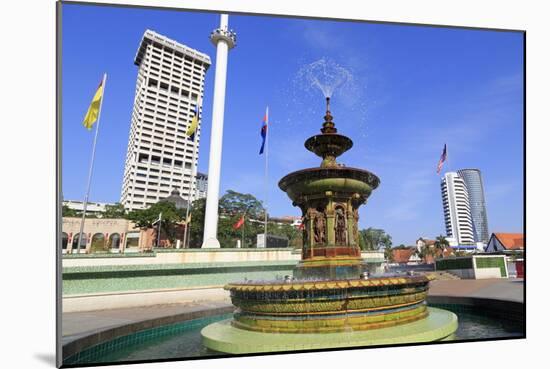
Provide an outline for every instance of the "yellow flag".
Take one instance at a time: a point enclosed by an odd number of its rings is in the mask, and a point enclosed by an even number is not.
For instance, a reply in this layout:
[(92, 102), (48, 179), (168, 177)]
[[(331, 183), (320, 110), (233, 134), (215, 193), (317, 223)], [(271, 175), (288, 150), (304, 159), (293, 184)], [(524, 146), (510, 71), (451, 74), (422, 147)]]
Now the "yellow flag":
[(98, 87), (86, 114), (84, 119), (83, 124), (89, 131), (92, 127), (97, 120), (102, 99), (103, 95), (103, 79)]
[(191, 124), (186, 132), (186, 135), (189, 137), (193, 136), (197, 128), (198, 124), (198, 104), (195, 106), (194, 115), (192, 119)]

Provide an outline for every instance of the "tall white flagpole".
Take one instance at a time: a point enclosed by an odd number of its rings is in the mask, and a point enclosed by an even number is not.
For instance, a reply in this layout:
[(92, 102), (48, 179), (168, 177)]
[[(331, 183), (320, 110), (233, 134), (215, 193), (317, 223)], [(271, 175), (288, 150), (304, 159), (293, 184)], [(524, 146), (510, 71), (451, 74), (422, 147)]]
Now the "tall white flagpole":
[(98, 116), (96, 124), (96, 129), (93, 142), (92, 152), (89, 170), (89, 173), (87, 185), (87, 190), (85, 196), (83, 207), (83, 212), (81, 221), (77, 251), (77, 253), (80, 253), (80, 247), (82, 243), (82, 237), (84, 226), (86, 214), (87, 205), (89, 197), (91, 182), (93, 171), (93, 165), (94, 163), (96, 146), (99, 129), (102, 107), (105, 95), (105, 91), (107, 74), (104, 73), (102, 84), (102, 94), (101, 101), (98, 113)]
[(158, 223), (157, 240), (157, 248), (160, 248), (160, 244), (161, 230), (162, 216), (162, 212), (160, 212), (159, 215)]
[(264, 247), (267, 248), (267, 228), (268, 210), (267, 212), (268, 206), (268, 193), (269, 189), (268, 182), (268, 164), (269, 142), (269, 132), (271, 128), (269, 122), (269, 109), (270, 108), (266, 107), (266, 139), (265, 162), (265, 199), (266, 203), (265, 205), (264, 228)]
[(236, 44), (236, 34), (228, 28), (228, 14), (221, 14), (220, 19), (220, 27), (213, 31), (209, 37), (216, 47), (216, 66), (214, 84), (214, 88), (210, 145), (208, 176), (208, 187), (205, 214), (202, 248), (220, 248), (220, 244), (217, 238), (220, 178), (222, 155), (222, 147), (226, 82), (228, 55), (229, 50), (233, 48)]
[[(188, 230), (189, 226), (188, 222), (189, 214), (194, 192), (194, 180), (196, 181), (195, 169), (196, 165), (197, 142), (198, 138), (198, 121), (197, 126), (193, 135), (194, 138), (193, 143), (193, 151), (191, 169), (191, 178), (190, 185), (187, 198), (187, 206), (185, 218), (186, 225), (185, 226), (183, 245), (184, 248), (188, 248), (189, 240), (190, 236)], [(197, 101), (197, 120), (199, 120), (201, 113), (202, 100), (199, 98)]]

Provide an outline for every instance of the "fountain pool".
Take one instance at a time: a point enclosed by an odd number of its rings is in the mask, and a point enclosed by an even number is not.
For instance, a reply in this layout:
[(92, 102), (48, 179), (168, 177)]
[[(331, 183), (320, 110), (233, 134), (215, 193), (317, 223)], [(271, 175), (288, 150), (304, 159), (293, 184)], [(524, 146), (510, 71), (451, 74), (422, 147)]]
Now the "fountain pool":
[[(224, 314), (210, 317), (197, 319), (142, 331), (115, 339), (87, 349), (65, 360), (63, 365), (81, 365), (101, 363), (118, 363), (153, 360), (199, 358), (227, 356), (226, 354), (210, 350), (203, 346), (201, 342), (201, 330), (209, 324), (229, 319), (232, 314)], [(488, 314), (486, 309), (456, 304), (429, 304), (436, 308), (443, 308), (453, 312), (457, 315), (459, 324), (454, 336), (450, 337), (447, 341), (473, 341), (487, 339), (510, 339), (524, 337), (525, 331), (522, 319), (503, 319), (497, 316)]]

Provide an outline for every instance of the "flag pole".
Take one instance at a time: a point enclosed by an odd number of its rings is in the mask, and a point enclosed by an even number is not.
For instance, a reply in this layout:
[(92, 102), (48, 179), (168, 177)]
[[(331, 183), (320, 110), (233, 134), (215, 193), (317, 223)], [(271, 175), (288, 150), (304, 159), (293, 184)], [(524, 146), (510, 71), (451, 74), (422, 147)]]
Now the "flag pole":
[(448, 167), (450, 172), (454, 171), (452, 169), (452, 168), (450, 160), (448, 146), (446, 146), (446, 160), (448, 163)]
[[(184, 232), (184, 238), (183, 247), (188, 249), (189, 239), (190, 239), (188, 230), (189, 226), (188, 222), (191, 203), (192, 203), (193, 192), (194, 186), (193, 187), (194, 179), (196, 182), (196, 176), (194, 175), (197, 149), (198, 126), (193, 135), (193, 151), (191, 169), (190, 184), (187, 199), (187, 204), (185, 220), (186, 224)], [(199, 98), (197, 101), (198, 106), (197, 109), (197, 120), (199, 119), (201, 106), (202, 106), (202, 100)]]
[(246, 210), (245, 213), (243, 216), (243, 221), (241, 235), (241, 248), (245, 248), (244, 245), (244, 232), (245, 226), (246, 220), (245, 222)]
[(245, 210), (242, 216), (243, 223), (242, 225), (241, 244), (241, 248), (245, 248), (244, 245), (244, 231), (246, 224), (246, 216), (248, 211), (250, 207), (250, 204)]
[(95, 157), (95, 153), (100, 121), (101, 114), (103, 102), (105, 95), (105, 91), (107, 74), (104, 73), (102, 84), (102, 94), (100, 106), (99, 108), (97, 121), (96, 125), (96, 129), (93, 142), (91, 159), (90, 163), (88, 179), (87, 186), (83, 207), (83, 212), (80, 226), (79, 237), (77, 248), (77, 254), (81, 253), (80, 252), (80, 247), (82, 243), (82, 237), (86, 215), (87, 204), (88, 202), (93, 171), (93, 166)]
[(268, 202), (268, 195), (269, 191), (268, 180), (268, 164), (269, 142), (269, 133), (270, 129), (269, 118), (269, 107), (266, 107), (266, 123), (267, 127), (266, 132), (266, 144), (265, 167), (265, 197), (266, 205), (265, 203), (264, 226), (264, 247), (267, 248), (267, 234)]
[(162, 212), (160, 212), (159, 215), (158, 223), (157, 240), (157, 248), (160, 248), (160, 236), (161, 230), (162, 216)]

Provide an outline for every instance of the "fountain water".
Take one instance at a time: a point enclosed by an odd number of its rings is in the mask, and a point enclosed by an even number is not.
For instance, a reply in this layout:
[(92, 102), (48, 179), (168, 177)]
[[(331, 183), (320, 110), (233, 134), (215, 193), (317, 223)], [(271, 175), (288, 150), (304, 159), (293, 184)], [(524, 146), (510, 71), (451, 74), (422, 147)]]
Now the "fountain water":
[(331, 98), (335, 89), (351, 83), (353, 79), (351, 72), (330, 59), (323, 58), (301, 68), (298, 73), (298, 79), (305, 82), (307, 86), (317, 88), (322, 92), (325, 98)]
[[(379, 185), (379, 178), (367, 170), (343, 166), (335, 159), (353, 146), (352, 140), (338, 133), (330, 108), (330, 97), (326, 95), (326, 111), (320, 134), (314, 135), (305, 141), (305, 148), (323, 159), (319, 167), (304, 169), (288, 174), (280, 180), (279, 186), (302, 212), (304, 225), (302, 255), (292, 277), (271, 281), (251, 281), (229, 284), (224, 288), (230, 292), (232, 303), (237, 307), (232, 320), (211, 324), (202, 330), (203, 344), (212, 350), (231, 353), (242, 353), (359, 346), (379, 344), (434, 341), (449, 337), (457, 328), (457, 317), (451, 312), (427, 307), (426, 300), (430, 280), (424, 275), (394, 275), (372, 276), (362, 259), (358, 239), (358, 209)], [(333, 90), (316, 81), (324, 93), (330, 94)]]

